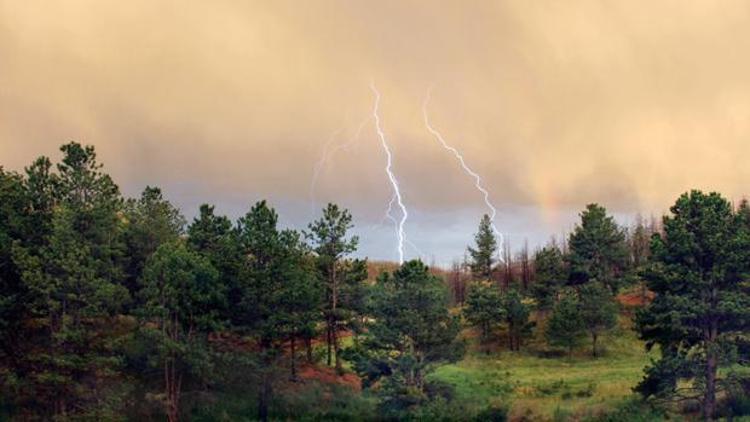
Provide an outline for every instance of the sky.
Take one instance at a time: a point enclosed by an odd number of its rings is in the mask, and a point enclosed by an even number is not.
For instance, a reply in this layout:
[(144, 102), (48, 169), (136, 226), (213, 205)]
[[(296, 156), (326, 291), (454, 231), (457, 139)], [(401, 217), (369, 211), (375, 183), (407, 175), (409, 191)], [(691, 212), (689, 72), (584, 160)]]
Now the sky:
[(385, 157), (372, 121), (373, 83), (381, 93), (380, 119), (393, 153), (393, 168), (411, 217), (406, 221), (407, 257), (417, 256), (444, 265), (463, 254), (486, 207), (472, 180), (426, 129), (421, 108), (430, 89), (429, 118), (448, 143), (461, 151), (468, 165), (481, 176), (498, 213), (495, 222), (515, 249), (527, 240), (534, 247), (571, 229), (586, 203), (599, 202), (625, 223), (637, 213), (661, 215), (681, 192), (694, 188), (717, 191), (736, 202), (750, 191), (750, 2), (729, 0), (531, 1), (227, 1), (197, 2), (145, 0), (0, 1), (0, 166), (20, 171), (40, 154), (59, 158), (58, 146), (72, 140), (96, 146), (100, 160), (127, 196), (135, 196), (147, 185), (157, 185), (191, 219), (202, 202), (214, 203), (219, 211), (236, 218), (262, 197), (277, 207), (283, 225), (302, 229), (327, 201), (337, 202), (353, 212), (362, 255), (377, 259), (396, 259), (396, 238), (393, 224), (382, 218), (393, 192), (384, 171)]

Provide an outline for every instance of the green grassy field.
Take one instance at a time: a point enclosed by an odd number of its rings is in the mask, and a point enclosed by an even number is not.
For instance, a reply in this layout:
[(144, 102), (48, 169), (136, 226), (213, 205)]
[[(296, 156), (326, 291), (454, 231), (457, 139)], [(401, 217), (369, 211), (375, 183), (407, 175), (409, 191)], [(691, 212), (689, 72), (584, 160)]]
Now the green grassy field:
[(436, 379), (454, 385), (458, 399), (480, 407), (492, 404), (504, 404), (509, 406), (511, 419), (551, 420), (592, 416), (615, 408), (633, 396), (632, 389), (642, 377), (644, 367), (649, 361), (649, 355), (630, 327), (630, 319), (622, 317), (618, 329), (606, 337), (602, 343), (603, 355), (596, 358), (590, 357), (590, 348), (585, 346), (576, 351), (571, 358), (564, 356), (548, 357), (550, 352), (544, 344), (541, 326), (537, 329), (534, 338), (529, 340), (522, 351), (514, 353), (496, 345), (489, 355), (481, 349), (470, 331), (465, 332), (469, 342), (469, 350), (465, 359), (457, 363), (439, 368), (432, 376)]

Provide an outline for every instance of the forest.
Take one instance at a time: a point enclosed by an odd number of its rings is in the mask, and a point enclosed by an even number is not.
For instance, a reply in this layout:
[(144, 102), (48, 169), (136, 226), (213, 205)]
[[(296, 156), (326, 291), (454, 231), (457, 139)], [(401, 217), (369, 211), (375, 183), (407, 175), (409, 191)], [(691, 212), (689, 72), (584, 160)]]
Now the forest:
[(236, 221), (216, 213), (213, 205), (201, 204), (197, 217), (188, 222), (157, 186), (146, 187), (138, 198), (125, 198), (97, 158), (94, 147), (72, 142), (61, 146), (62, 158), (57, 164), (41, 156), (20, 172), (0, 168), (0, 420), (262, 421), (271, 420), (451, 420), (481, 421), (526, 420), (656, 421), (670, 419), (739, 419), (750, 413), (750, 204), (733, 203), (718, 193), (694, 190), (678, 196), (666, 215), (621, 226), (599, 203), (586, 205), (573, 232), (534, 251), (525, 246), (515, 253), (499, 244), (487, 215), (482, 218), (464, 260), (444, 269), (414, 259), (400, 264), (355, 258), (360, 239), (353, 235), (353, 215), (336, 204), (328, 204), (303, 231), (283, 228), (271, 203), (256, 202)]

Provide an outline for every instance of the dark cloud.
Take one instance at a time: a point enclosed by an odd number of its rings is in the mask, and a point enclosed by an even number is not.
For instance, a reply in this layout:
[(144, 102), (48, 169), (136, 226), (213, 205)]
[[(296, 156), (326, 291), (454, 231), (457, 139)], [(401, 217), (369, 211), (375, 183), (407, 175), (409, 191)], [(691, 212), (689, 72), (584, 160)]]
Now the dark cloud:
[[(395, 171), (401, 178), (406, 202), (422, 220), (413, 225), (440, 239), (453, 239), (446, 228), (454, 217), (471, 215), (470, 228), (483, 210), (480, 197), (449, 155), (444, 153), (423, 126), (420, 107), (429, 86), (434, 86), (429, 116), (450, 143), (462, 149), (473, 168), (483, 175), (494, 199), (509, 219), (498, 224), (516, 234), (523, 225), (553, 233), (586, 202), (599, 201), (618, 212), (664, 210), (679, 192), (695, 187), (719, 190), (736, 199), (747, 192), (750, 119), (750, 11), (745, 1), (592, 1), (415, 2), (391, 1), (225, 1), (187, 4), (176, 1), (115, 1), (30, 2), (0, 1), (0, 155), (5, 166), (19, 169), (40, 154), (52, 154), (60, 144), (72, 139), (95, 144), (110, 171), (131, 195), (148, 183), (172, 187), (183, 205), (198, 203), (200, 194), (239, 210), (250, 198), (273, 197), (296, 210), (286, 210), (299, 225), (307, 213), (312, 168), (329, 136), (341, 128), (340, 142), (350, 139), (373, 105), (368, 83), (374, 81), (383, 94), (382, 119), (395, 153)], [(339, 151), (322, 172), (315, 192), (319, 202), (334, 200), (348, 204), (367, 225), (378, 221), (390, 194), (382, 171), (383, 157), (371, 125), (367, 125), (356, 148)], [(543, 225), (527, 224), (508, 210), (529, 207)], [(442, 254), (460, 254), (464, 244), (451, 249), (437, 241)]]

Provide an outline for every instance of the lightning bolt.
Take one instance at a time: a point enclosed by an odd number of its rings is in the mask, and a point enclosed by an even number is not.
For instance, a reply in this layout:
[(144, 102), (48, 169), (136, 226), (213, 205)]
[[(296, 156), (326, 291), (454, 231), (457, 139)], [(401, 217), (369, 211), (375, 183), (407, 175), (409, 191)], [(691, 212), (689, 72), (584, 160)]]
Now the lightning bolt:
[(359, 143), (361, 133), (363, 129), (372, 117), (368, 115), (359, 125), (352, 138), (348, 141), (335, 146), (331, 150), (331, 146), (340, 133), (344, 130), (343, 128), (334, 132), (324, 145), (320, 158), (315, 164), (313, 168), (313, 174), (311, 178), (310, 191), (311, 213), (314, 214), (316, 205), (315, 190), (320, 173), (325, 167), (328, 161), (339, 151), (346, 150)]
[[(394, 223), (394, 225), (398, 225), (398, 221), (392, 214), (392, 209), (393, 205), (397, 198), (394, 194), (389, 202), (383, 219), (381, 220), (380, 225), (382, 225), (386, 219), (387, 219)], [(427, 256), (412, 242), (408, 239), (404, 239), (405, 244), (412, 248), (422, 260), (425, 261)]]
[(324, 145), (322, 153), (320, 158), (315, 164), (313, 168), (313, 174), (311, 179), (310, 188), (311, 214), (315, 213), (316, 204), (315, 193), (315, 189), (320, 172), (324, 167), (328, 158), (329, 154), (329, 149), (331, 145), (335, 140), (338, 135), (343, 131), (343, 129), (339, 129), (332, 134), (329, 138)]
[(394, 195), (397, 203), (401, 211), (401, 216), (396, 225), (397, 229), (399, 262), (401, 265), (404, 261), (404, 246), (405, 240), (404, 225), (408, 217), (408, 213), (403, 201), (398, 182), (392, 170), (392, 154), (384, 133), (381, 127), (380, 117), (378, 113), (381, 95), (372, 82), (370, 86), (375, 96), (375, 100), (373, 110), (373, 115), (376, 130), (387, 159), (385, 170), (392, 186)]
[(490, 216), (491, 226), (496, 235), (499, 239), (500, 248), (499, 249), (499, 258), (502, 263), (506, 263), (505, 262), (502, 252), (504, 248), (504, 236), (497, 228), (494, 222), (497, 212), (495, 206), (491, 203), (487, 189), (483, 185), (482, 178), (467, 165), (463, 157), (459, 151), (447, 143), (439, 131), (438, 131), (431, 125), (427, 111), (427, 107), (431, 97), (431, 89), (430, 89), (422, 105), (422, 109), (425, 125), (427, 129), (445, 149), (452, 153), (457, 160), (464, 171), (466, 173), (474, 179), (476, 189), (483, 195), (484, 202), (490, 211)]

